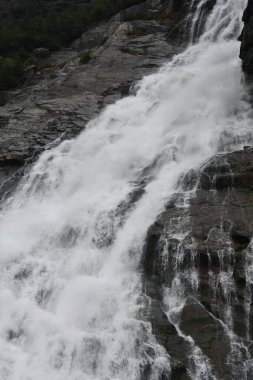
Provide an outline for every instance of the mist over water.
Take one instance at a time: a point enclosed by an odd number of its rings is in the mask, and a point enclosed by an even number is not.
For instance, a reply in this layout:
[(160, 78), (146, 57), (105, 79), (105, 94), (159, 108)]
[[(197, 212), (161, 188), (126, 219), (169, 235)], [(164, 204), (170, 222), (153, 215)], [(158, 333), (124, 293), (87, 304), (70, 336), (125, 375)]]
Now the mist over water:
[[(150, 323), (143, 317), (142, 286), (139, 266), (146, 232), (177, 187), (180, 176), (193, 168), (197, 168), (216, 153), (236, 149), (252, 141), (252, 114), (243, 83), (237, 38), (241, 29), (241, 17), (247, 0), (218, 0), (207, 20), (201, 36), (196, 40), (199, 15), (207, 0), (200, 0), (192, 24), (192, 36), (195, 35), (195, 43), (154, 74), (144, 78), (136, 87), (136, 93), (109, 106), (95, 119), (88, 124), (85, 131), (75, 140), (66, 141), (54, 149), (44, 152), (23, 181), (16, 193), (1, 206), (0, 223), (0, 379), (17, 380), (139, 380), (144, 367), (150, 365), (151, 379), (158, 380), (161, 373), (170, 372), (170, 358), (152, 335)], [(201, 380), (208, 379), (208, 364), (195, 347), (198, 358), (192, 378)], [(145, 187), (145, 193), (138, 190)]]

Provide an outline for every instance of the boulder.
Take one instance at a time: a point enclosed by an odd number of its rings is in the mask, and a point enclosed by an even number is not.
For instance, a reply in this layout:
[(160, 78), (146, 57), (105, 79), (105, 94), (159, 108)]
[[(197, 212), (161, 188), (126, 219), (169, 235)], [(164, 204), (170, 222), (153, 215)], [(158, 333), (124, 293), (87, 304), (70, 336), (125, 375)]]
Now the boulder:
[(42, 59), (46, 58), (50, 56), (50, 51), (46, 48), (44, 48), (40, 47), (42, 48), (37, 48), (33, 50), (33, 53), (36, 58)]

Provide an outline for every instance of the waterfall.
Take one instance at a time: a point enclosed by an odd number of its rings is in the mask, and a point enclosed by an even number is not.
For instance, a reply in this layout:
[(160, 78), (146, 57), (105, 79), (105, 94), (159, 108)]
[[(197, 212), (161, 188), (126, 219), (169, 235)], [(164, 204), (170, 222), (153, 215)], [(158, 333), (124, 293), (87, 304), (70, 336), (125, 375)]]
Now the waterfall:
[[(107, 107), (96, 119), (92, 120), (77, 139), (65, 141), (55, 148), (44, 152), (22, 181), (15, 194), (2, 205), (0, 219), (0, 379), (13, 380), (110, 380), (169, 379), (171, 363), (168, 353), (157, 341), (145, 312), (140, 265), (143, 245), (147, 231), (170, 197), (177, 190), (179, 178), (193, 168), (197, 168), (218, 152), (230, 151), (252, 142), (252, 114), (242, 79), (237, 38), (241, 28), (241, 16), (247, 0), (217, 0), (202, 29), (198, 29), (197, 23), (208, 0), (200, 0), (197, 4), (191, 32), (195, 42), (182, 53), (176, 56), (155, 74), (145, 77), (136, 85), (135, 93)], [(197, 380), (214, 379), (208, 361), (191, 341), (193, 362), (191, 378)], [(168, 308), (176, 308), (180, 299), (178, 286), (174, 283), (167, 300)]]

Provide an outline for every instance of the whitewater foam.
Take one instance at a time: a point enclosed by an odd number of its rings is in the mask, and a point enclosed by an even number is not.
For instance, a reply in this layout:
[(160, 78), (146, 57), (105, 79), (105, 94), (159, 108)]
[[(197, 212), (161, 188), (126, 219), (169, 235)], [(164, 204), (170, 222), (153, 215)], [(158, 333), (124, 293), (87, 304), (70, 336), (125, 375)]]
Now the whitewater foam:
[[(136, 93), (109, 106), (94, 120), (87, 125), (86, 129), (77, 139), (64, 142), (56, 148), (44, 152), (20, 185), (18, 191), (3, 205), (0, 217), (0, 287), (0, 378), (11, 380), (45, 379), (56, 380), (109, 380), (140, 379), (144, 369), (149, 365), (150, 379), (158, 379), (162, 372), (170, 372), (170, 358), (153, 336), (149, 322), (140, 318), (142, 288), (139, 270), (143, 243), (147, 230), (175, 190), (181, 175), (191, 169), (197, 167), (219, 151), (225, 151), (240, 147), (252, 141), (251, 128), (251, 112), (243, 82), (238, 54), (239, 46), (236, 40), (241, 25), (240, 19), (246, 0), (218, 0), (206, 23), (206, 28), (198, 42), (176, 57), (157, 73), (144, 78), (136, 87)], [(146, 167), (151, 173), (142, 196), (130, 204), (127, 211), (121, 212), (123, 205), (136, 190)]]

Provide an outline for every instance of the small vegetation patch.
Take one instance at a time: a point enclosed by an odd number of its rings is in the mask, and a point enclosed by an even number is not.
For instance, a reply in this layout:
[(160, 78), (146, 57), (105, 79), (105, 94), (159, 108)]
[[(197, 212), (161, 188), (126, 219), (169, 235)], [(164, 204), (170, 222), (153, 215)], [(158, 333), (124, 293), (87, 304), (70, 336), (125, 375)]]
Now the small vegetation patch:
[(80, 57), (79, 63), (83, 65), (83, 64), (87, 64), (91, 59), (91, 57), (90, 52), (82, 52), (79, 57)]
[(2, 90), (10, 87), (14, 87), (16, 86), (24, 80), (24, 73), (22, 61), (18, 58), (10, 57), (3, 58), (5, 57), (0, 57), (0, 90)]

